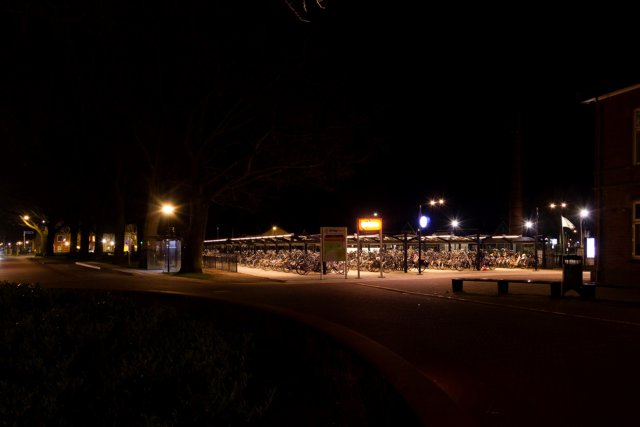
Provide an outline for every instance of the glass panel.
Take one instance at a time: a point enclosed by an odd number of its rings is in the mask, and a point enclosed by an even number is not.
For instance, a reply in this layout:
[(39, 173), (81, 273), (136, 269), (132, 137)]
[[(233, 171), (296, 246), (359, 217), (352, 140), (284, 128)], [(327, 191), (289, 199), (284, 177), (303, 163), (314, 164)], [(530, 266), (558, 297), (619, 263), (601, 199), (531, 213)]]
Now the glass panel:
[(640, 203), (634, 203), (634, 219), (636, 220), (640, 220)]
[(636, 130), (634, 135), (635, 135), (634, 147), (635, 161), (636, 164), (640, 163), (640, 130)]
[(640, 257), (640, 225), (638, 224), (634, 224), (634, 256), (636, 257)]
[(640, 128), (640, 109), (636, 109), (634, 112), (634, 126), (636, 129)]

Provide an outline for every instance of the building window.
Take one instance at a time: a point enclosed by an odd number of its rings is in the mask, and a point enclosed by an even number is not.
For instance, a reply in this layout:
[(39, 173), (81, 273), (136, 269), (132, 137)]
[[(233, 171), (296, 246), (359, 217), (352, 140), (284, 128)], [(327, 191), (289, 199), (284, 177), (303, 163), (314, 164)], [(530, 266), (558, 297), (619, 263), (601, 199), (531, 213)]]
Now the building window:
[(634, 145), (634, 164), (640, 164), (640, 108), (634, 110), (634, 119), (633, 123), (634, 127), (633, 131)]
[(635, 201), (633, 207), (633, 257), (636, 258), (640, 258), (640, 201)]

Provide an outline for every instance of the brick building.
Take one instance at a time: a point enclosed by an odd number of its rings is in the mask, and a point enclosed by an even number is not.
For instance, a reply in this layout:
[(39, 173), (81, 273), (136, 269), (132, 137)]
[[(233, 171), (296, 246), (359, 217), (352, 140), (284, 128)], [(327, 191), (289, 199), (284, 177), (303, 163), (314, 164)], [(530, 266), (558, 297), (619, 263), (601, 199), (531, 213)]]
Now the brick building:
[(595, 162), (594, 166), (595, 228), (597, 241), (595, 275), (594, 279), (602, 284), (640, 287), (640, 83), (601, 95), (584, 102), (595, 105)]

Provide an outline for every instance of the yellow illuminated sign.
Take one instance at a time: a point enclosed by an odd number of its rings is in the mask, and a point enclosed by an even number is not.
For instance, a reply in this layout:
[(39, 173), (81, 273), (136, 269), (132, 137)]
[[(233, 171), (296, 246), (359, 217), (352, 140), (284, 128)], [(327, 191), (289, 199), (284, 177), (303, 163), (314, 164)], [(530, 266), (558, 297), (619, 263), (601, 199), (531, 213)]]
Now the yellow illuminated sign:
[(382, 218), (358, 218), (358, 231), (382, 231)]

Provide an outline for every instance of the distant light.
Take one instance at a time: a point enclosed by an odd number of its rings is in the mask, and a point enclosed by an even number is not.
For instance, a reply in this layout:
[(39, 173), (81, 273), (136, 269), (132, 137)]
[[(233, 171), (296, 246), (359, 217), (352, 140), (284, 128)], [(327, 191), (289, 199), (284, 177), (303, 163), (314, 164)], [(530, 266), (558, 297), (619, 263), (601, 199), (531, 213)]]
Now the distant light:
[(457, 220), (452, 220), (451, 222), (451, 226), (455, 228), (456, 227), (458, 227), (459, 223), (459, 221)]
[(421, 228), (427, 228), (429, 223), (429, 217), (424, 215), (419, 218), (419, 224)]
[(580, 212), (580, 216), (581, 218), (585, 218), (589, 216), (589, 211), (586, 209), (581, 209)]
[(24, 215), (23, 218), (25, 220), (29, 220), (30, 219), (29, 215)]
[(566, 208), (567, 206), (568, 205), (564, 202), (563, 202), (559, 204), (559, 205), (555, 203), (550, 203), (549, 207), (553, 209), (557, 207), (563, 208)]
[(175, 210), (175, 207), (172, 205), (168, 204), (164, 204), (161, 209), (163, 214), (173, 214)]
[(525, 227), (528, 228), (532, 228), (533, 226), (533, 222), (531, 221), (526, 221), (525, 223)]

